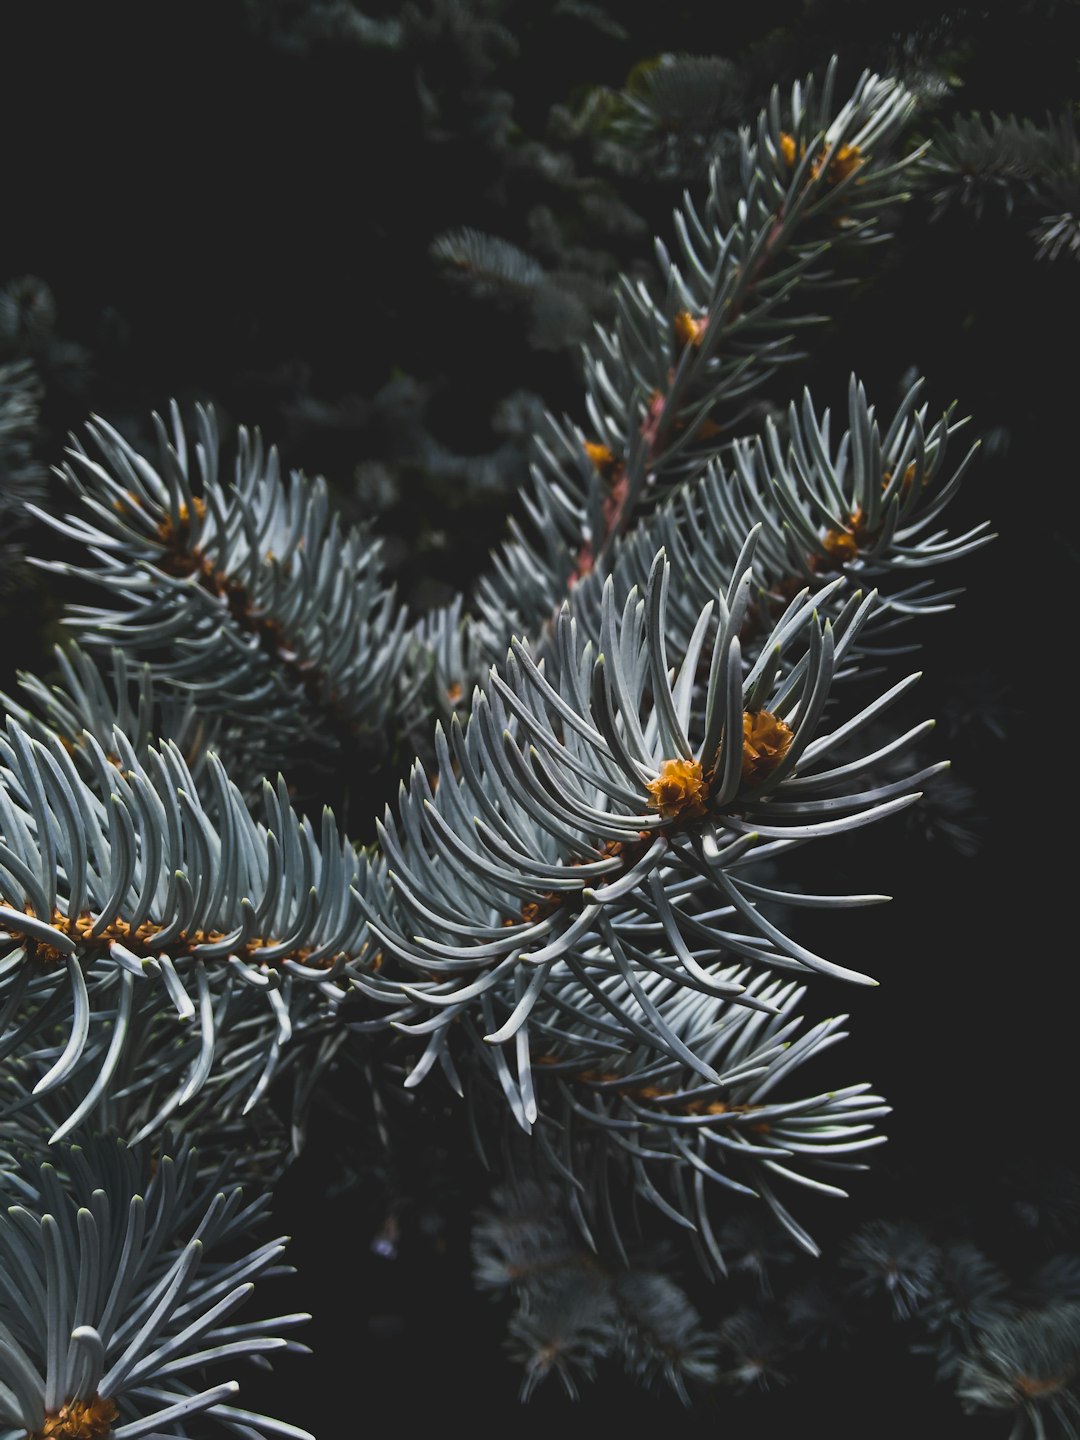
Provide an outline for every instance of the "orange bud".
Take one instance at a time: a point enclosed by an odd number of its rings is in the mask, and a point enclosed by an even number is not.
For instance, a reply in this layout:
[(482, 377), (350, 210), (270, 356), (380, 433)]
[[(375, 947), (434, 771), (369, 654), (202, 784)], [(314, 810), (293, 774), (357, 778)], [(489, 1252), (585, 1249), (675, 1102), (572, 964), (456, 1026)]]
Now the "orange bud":
[[(828, 165), (825, 177), (827, 184), (835, 185), (846, 178), (864, 163), (859, 146), (841, 145), (836, 151)], [(811, 173), (815, 179), (821, 174), (827, 152), (826, 149), (814, 162)]]
[(676, 337), (681, 345), (699, 346), (708, 324), (708, 315), (696, 317), (686, 310), (682, 310), (675, 315), (673, 325)]
[(616, 457), (611, 449), (606, 445), (599, 443), (586, 441), (584, 448), (589, 458), (600, 473), (606, 476), (616, 463)]
[(789, 749), (793, 738), (793, 732), (786, 722), (766, 709), (755, 712), (745, 711), (743, 715), (743, 745), (742, 778), (745, 783), (758, 784), (775, 769)]
[(646, 785), (650, 793), (649, 808), (656, 810), (666, 819), (675, 819), (683, 816), (698, 817), (705, 813), (707, 792), (701, 765), (698, 761), (679, 758), (664, 761), (656, 778)]
[(112, 1432), (112, 1427), (119, 1414), (118, 1407), (114, 1399), (95, 1396), (89, 1401), (76, 1400), (64, 1405), (55, 1413), (47, 1416), (43, 1426), (28, 1440), (105, 1440)]

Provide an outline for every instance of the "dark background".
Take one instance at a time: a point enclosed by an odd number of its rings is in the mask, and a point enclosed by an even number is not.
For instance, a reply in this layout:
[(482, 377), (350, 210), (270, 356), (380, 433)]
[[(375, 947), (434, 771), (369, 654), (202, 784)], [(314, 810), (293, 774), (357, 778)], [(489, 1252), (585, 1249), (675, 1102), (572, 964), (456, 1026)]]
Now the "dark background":
[[(43, 444), (57, 461), (65, 432), (93, 411), (136, 427), (170, 399), (212, 399), (228, 422), (260, 424), (291, 465), (326, 474), (349, 507), (353, 472), (381, 443), (371, 426), (313, 425), (296, 394), (336, 403), (371, 396), (397, 372), (433, 385), (432, 425), (445, 443), (467, 452), (493, 448), (489, 417), (511, 374), (557, 411), (581, 404), (572, 356), (531, 349), (515, 320), (449, 289), (428, 254), (433, 237), (456, 224), (523, 238), (513, 193), (494, 185), (502, 159), (462, 122), (439, 142), (430, 138), (410, 57), (343, 43), (282, 49), (233, 0), (179, 6), (7, 4), (0, 19), (4, 153), (0, 284), (29, 273), (44, 278), (56, 298), (58, 334), (85, 348), (90, 364), (46, 387)], [(966, 592), (954, 613), (923, 625), (911, 717), (939, 716), (938, 749), (973, 795), (974, 853), (899, 817), (814, 861), (841, 887), (883, 889), (896, 897), (889, 907), (831, 922), (826, 952), (882, 979), (873, 993), (814, 984), (815, 1015), (851, 1009), (853, 1034), (831, 1061), (847, 1080), (867, 1078), (895, 1105), (884, 1146), (845, 1204), (807, 1211), (831, 1265), (847, 1228), (870, 1216), (975, 1215), (994, 1244), (1017, 1205), (1061, 1184), (1057, 1168), (1075, 1165), (1074, 922), (1076, 466), (1076, 329), (1079, 267), (1069, 255), (1037, 263), (1026, 227), (1002, 208), (929, 222), (926, 205), (911, 204), (882, 267), (840, 309), (806, 366), (773, 385), (779, 399), (803, 383), (839, 404), (852, 367), (887, 411), (909, 367), (927, 376), (932, 410), (955, 400), (987, 442), (950, 524), (990, 519), (998, 539), (960, 567)], [(300, 1276), (263, 1295), (265, 1309), (310, 1308), (312, 1354), (252, 1380), (245, 1400), (326, 1436), (431, 1422), (526, 1435), (659, 1425), (678, 1435), (784, 1435), (800, 1423), (837, 1436), (1005, 1436), (1009, 1427), (964, 1416), (885, 1311), (843, 1351), (825, 1351), (781, 1389), (718, 1398), (696, 1414), (606, 1375), (572, 1407), (549, 1385), (525, 1408), (516, 1400), (519, 1373), (499, 1352), (506, 1313), (471, 1289), (464, 1206), (445, 1215), (437, 1239), (417, 1221), (391, 1261), (371, 1253), (385, 1198), (362, 1187), (337, 1192), (337, 1122), (325, 1121), (281, 1187), (275, 1208)], [(585, 84), (621, 85), (635, 62), (660, 50), (732, 55), (767, 31), (754, 7), (685, 4), (618, 10), (627, 39), (574, 23), (551, 6), (504, 8), (526, 43), (497, 73), (524, 134), (541, 135), (549, 108)], [(991, 10), (970, 23), (957, 108), (1044, 117), (1076, 94), (1076, 7), (1028, 5)], [(469, 582), (502, 532), (505, 501), (471, 502), (423, 485), (423, 477), (381, 521), (406, 598)], [(806, 47), (806, 69), (837, 46), (849, 71), (923, 13), (919, 6), (771, 5), (769, 22)], [(63, 593), (34, 576), (4, 609), (4, 688), (18, 667), (39, 668)], [(467, 1196), (483, 1190), (451, 1118), (444, 1142)], [(632, 199), (664, 234), (672, 198), (635, 178)], [(442, 549), (424, 543), (435, 527), (451, 536)], [(35, 532), (28, 548), (46, 554), (50, 541)], [(647, 235), (629, 258), (648, 260)]]

